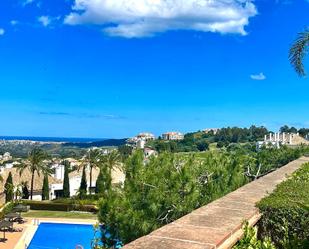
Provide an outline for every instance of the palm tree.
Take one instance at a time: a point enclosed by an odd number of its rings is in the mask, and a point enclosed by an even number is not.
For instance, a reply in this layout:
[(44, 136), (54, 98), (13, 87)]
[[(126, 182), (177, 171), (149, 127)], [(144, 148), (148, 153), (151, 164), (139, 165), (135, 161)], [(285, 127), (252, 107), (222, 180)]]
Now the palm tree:
[(119, 168), (121, 159), (121, 157), (118, 151), (113, 151), (107, 154), (108, 155), (103, 156), (102, 161), (100, 165), (100, 172), (97, 179), (96, 188), (96, 193), (101, 193), (107, 192), (111, 189), (112, 183), (112, 169), (115, 168)]
[(303, 62), (308, 51), (309, 41), (309, 28), (308, 28), (304, 31), (299, 33), (294, 43), (290, 49), (289, 54), (289, 58), (290, 62), (294, 68), (298, 75), (302, 77), (306, 75), (306, 73), (304, 67)]
[(36, 173), (37, 173), (39, 177), (41, 173), (44, 175), (49, 175), (51, 174), (51, 170), (45, 162), (44, 164), (44, 160), (47, 159), (47, 154), (41, 149), (37, 147), (35, 147), (28, 155), (28, 157), (26, 161), (26, 163), (20, 165), (19, 164), (18, 169), (21, 176), (23, 172), (26, 168), (27, 169), (31, 172), (31, 181), (30, 198), (32, 201), (33, 196), (34, 178)]
[(116, 167), (120, 167), (119, 166), (121, 159), (120, 155), (118, 151), (115, 150), (111, 152), (106, 155), (105, 158), (104, 162), (109, 169), (111, 170)]
[(85, 155), (83, 163), (81, 165), (82, 167), (89, 166), (90, 170), (90, 175), (89, 188), (91, 194), (92, 182), (92, 176), (93, 168), (98, 168), (102, 162), (102, 155), (101, 150), (97, 149), (90, 149), (86, 152), (88, 153)]

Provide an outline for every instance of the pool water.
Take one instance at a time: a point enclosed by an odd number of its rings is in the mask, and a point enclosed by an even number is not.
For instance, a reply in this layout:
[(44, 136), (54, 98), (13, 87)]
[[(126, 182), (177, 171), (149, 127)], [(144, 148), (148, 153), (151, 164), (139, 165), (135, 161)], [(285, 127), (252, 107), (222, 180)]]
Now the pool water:
[(75, 249), (77, 245), (81, 245), (85, 249), (91, 249), (91, 242), (94, 237), (94, 230), (92, 225), (76, 224), (41, 223), (38, 228), (28, 248), (29, 249)]

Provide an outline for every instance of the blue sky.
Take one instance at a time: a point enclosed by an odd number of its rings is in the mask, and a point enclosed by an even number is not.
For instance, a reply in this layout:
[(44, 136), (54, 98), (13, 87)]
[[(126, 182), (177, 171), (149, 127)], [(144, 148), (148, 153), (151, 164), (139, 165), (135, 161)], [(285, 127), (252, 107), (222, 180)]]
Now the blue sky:
[[(303, 30), (308, 24), (309, 2), (305, 0), (284, 1), (274, 0), (239, 1), (233, 0), (218, 0), (211, 4), (204, 0), (132, 0), (128, 1), (120, 0), (0, 0), (0, 113), (0, 135), (60, 136), (71, 137), (129, 137), (141, 131), (149, 131), (158, 135), (165, 131), (176, 130), (187, 132), (210, 127), (264, 125), (274, 130), (282, 125), (309, 126), (309, 78), (300, 79), (288, 63), (288, 50), (297, 33)], [(309, 71), (308, 59), (306, 63)]]

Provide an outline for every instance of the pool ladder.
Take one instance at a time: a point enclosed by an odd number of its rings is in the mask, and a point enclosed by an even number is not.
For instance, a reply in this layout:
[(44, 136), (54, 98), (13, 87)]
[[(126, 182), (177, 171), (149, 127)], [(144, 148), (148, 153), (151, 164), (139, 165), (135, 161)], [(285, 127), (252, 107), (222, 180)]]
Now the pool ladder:
[(38, 219), (34, 219), (33, 221), (33, 225), (39, 226), (38, 225), (40, 224), (40, 220)]

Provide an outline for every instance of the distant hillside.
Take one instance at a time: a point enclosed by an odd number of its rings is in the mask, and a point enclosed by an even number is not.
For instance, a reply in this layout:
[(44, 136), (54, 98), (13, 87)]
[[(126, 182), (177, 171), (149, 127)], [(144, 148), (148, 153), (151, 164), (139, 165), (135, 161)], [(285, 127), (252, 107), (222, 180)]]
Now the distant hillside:
[(19, 141), (26, 141), (45, 142), (50, 142), (50, 143), (54, 142), (58, 142), (79, 143), (84, 143), (100, 141), (106, 140), (102, 138), (88, 138), (68, 137), (45, 137), (25, 136), (0, 136), (0, 140), (5, 140), (10, 141), (14, 140)]
[(122, 145), (126, 143), (126, 139), (107, 139), (105, 140), (89, 142), (76, 142), (58, 143), (50, 142), (52, 143), (45, 142), (47, 143), (37, 143), (33, 144), (29, 143), (8, 142), (0, 143), (0, 154), (7, 152), (11, 153), (12, 157), (19, 157), (23, 158), (27, 156), (30, 151), (36, 146), (37, 146), (45, 150), (49, 154), (54, 156), (69, 157), (74, 157), (81, 158), (85, 153), (85, 149), (92, 147), (118, 146)]
[(218, 148), (226, 147), (230, 144), (243, 143), (253, 143), (264, 139), (264, 136), (270, 132), (264, 127), (252, 126), (248, 128), (231, 127), (223, 128), (219, 129), (216, 133), (212, 131), (209, 132), (199, 131), (185, 134), (184, 139), (179, 141), (168, 141), (160, 140), (150, 141), (147, 145), (155, 149), (160, 152), (166, 151), (173, 152), (182, 152), (203, 151), (208, 150), (211, 143), (216, 143)]
[(63, 146), (83, 148), (97, 147), (112, 146), (120, 146), (126, 144), (126, 140), (128, 139), (124, 138), (126, 139), (108, 139), (101, 141), (90, 142), (74, 143), (76, 142), (67, 143), (63, 144)]

